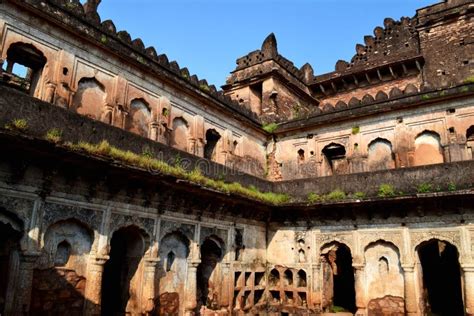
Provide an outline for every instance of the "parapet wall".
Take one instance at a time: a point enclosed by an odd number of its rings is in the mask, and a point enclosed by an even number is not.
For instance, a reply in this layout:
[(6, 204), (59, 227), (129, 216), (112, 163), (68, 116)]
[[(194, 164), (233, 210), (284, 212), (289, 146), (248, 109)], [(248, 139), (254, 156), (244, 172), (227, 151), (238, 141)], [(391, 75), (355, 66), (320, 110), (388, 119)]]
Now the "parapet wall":
[(394, 196), (398, 196), (418, 194), (422, 185), (430, 192), (443, 191), (453, 191), (467, 189), (472, 191), (474, 187), (474, 160), (470, 161), (465, 161), (398, 169), (351, 174), (297, 180), (287, 181), (275, 182), (273, 187), (276, 192), (284, 192), (291, 195), (295, 199), (303, 202), (307, 200), (308, 194), (313, 193), (321, 195), (327, 194), (333, 191), (339, 190), (343, 192), (348, 196), (359, 192), (364, 193), (366, 197), (380, 197), (379, 193), (381, 186), (385, 184), (390, 185), (393, 189)]
[(21, 119), (26, 121), (28, 135), (43, 139), (49, 131), (56, 129), (61, 132), (62, 141), (74, 143), (82, 141), (93, 144), (97, 144), (105, 140), (112, 145), (123, 150), (129, 150), (138, 154), (147, 153), (172, 165), (177, 163), (190, 172), (198, 167), (203, 174), (214, 179), (220, 179), (230, 182), (238, 182), (247, 186), (252, 185), (267, 191), (271, 191), (271, 183), (263, 179), (227, 167), (221, 164), (188, 153), (134, 134), (113, 126), (89, 118), (27, 96), (22, 93), (0, 85), (0, 126), (4, 127), (15, 120)]

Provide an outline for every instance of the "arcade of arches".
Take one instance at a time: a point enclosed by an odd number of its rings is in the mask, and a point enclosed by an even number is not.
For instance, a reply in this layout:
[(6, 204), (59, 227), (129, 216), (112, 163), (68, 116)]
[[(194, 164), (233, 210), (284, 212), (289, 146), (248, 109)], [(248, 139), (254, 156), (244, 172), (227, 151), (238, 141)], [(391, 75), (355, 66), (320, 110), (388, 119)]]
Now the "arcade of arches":
[(32, 314), (61, 314), (67, 311), (79, 315), (188, 315), (192, 313), (196, 315), (230, 315), (231, 310), (242, 314), (254, 314), (258, 312), (299, 314), (344, 311), (361, 315), (426, 315), (463, 315), (474, 307), (472, 280), (474, 276), (474, 267), (467, 258), (466, 249), (461, 241), (467, 235), (474, 236), (474, 229), (467, 227), (437, 228), (427, 230), (413, 227), (406, 230), (378, 231), (379, 239), (374, 239), (373, 231), (360, 229), (339, 239), (337, 232), (303, 231), (297, 226), (290, 231), (282, 227), (271, 227), (267, 246), (261, 243), (266, 233), (256, 224), (244, 223), (237, 229), (230, 223), (209, 220), (181, 222), (168, 216), (130, 221), (126, 214), (113, 212), (103, 217), (102, 223), (89, 220), (81, 216), (81, 210), (47, 203), (30, 211), (48, 214), (33, 230), (38, 232), (37, 238), (25, 228), (24, 221), (13, 213), (1, 209), (0, 252), (0, 306), (2, 315), (16, 315), (19, 305), (29, 309)]

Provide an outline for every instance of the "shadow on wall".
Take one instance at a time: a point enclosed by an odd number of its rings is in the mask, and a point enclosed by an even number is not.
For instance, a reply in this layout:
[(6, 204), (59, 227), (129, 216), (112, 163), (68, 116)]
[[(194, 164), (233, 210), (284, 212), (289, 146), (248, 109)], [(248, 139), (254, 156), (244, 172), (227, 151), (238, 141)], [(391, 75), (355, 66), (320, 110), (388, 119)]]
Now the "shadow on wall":
[(77, 241), (82, 238), (81, 234), (88, 231), (75, 221), (66, 222), (62, 232), (68, 231), (72, 228), (78, 228), (78, 236), (73, 234), (64, 240), (56, 223), (50, 226), (45, 237), (45, 246), (43, 253), (38, 259), (32, 278), (31, 306), (23, 305), (28, 299), (29, 289), (26, 282), (30, 281), (27, 271), (23, 270), (25, 264), (23, 259), (22, 250), (35, 242), (29, 239), (23, 221), (14, 214), (0, 207), (0, 315), (17, 315), (27, 313), (35, 315), (82, 315), (86, 308), (97, 308), (93, 303), (85, 299), (86, 278), (84, 271), (74, 268), (82, 264), (80, 258), (90, 250), (82, 247), (87, 243), (87, 237), (85, 243), (78, 245)]
[(149, 237), (142, 231), (135, 226), (130, 226), (117, 230), (112, 236), (111, 243), (110, 258), (104, 266), (104, 272), (102, 280), (102, 316), (130, 313), (141, 313), (143, 304), (140, 299), (139, 289), (141, 288), (143, 272), (143, 264), (142, 260), (149, 243)]

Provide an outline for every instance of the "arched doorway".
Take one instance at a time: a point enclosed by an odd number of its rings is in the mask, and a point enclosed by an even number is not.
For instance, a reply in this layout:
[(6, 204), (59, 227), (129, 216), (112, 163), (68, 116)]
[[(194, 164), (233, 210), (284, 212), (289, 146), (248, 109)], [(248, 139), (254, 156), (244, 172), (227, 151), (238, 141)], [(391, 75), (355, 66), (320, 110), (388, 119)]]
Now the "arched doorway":
[(159, 250), (159, 255), (161, 267), (159, 286), (159, 302), (155, 302), (155, 306), (159, 307), (158, 315), (179, 315), (184, 313), (185, 290), (187, 271), (187, 260), (189, 253), (190, 240), (180, 232), (174, 232), (164, 236), (161, 240)]
[(326, 298), (326, 306), (323, 307), (328, 311), (335, 309), (341, 308), (347, 311), (354, 313), (356, 312), (355, 296), (355, 286), (354, 271), (352, 265), (352, 257), (350, 249), (345, 245), (338, 242), (331, 244), (322, 252), (323, 272), (323, 290), (323, 294)]
[(197, 269), (197, 291), (198, 311), (202, 305), (210, 309), (219, 309), (219, 290), (216, 283), (215, 277), (213, 274), (216, 268), (217, 264), (221, 261), (223, 256), (222, 243), (213, 238), (206, 238), (201, 247), (201, 262)]
[(111, 242), (110, 258), (105, 265), (102, 283), (102, 316), (123, 315), (127, 313), (133, 313), (140, 312), (140, 294), (142, 269), (140, 264), (146, 248), (146, 239), (141, 231), (136, 226), (129, 226), (118, 230), (113, 235)]
[(215, 129), (210, 129), (206, 131), (206, 144), (204, 148), (204, 158), (212, 160), (216, 160), (216, 152), (217, 144), (221, 136)]
[(421, 264), (423, 289), (423, 300), (425, 304), (425, 314), (445, 316), (450, 316), (465, 315), (462, 297), (461, 276), (460, 265), (458, 259), (459, 255), (456, 247), (447, 242), (436, 239), (432, 239), (420, 245), (417, 249), (418, 256)]
[(18, 259), (19, 241), (21, 236), (20, 232), (12, 227), (12, 225), (4, 223), (0, 220), (0, 315), (4, 315), (11, 308), (12, 294), (12, 282), (15, 277), (18, 266)]

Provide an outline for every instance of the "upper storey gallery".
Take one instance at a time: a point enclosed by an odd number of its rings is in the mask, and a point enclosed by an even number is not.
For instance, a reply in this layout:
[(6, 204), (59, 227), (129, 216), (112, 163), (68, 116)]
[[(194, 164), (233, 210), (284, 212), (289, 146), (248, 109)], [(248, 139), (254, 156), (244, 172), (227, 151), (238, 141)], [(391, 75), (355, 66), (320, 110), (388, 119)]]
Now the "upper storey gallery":
[[(158, 54), (153, 47), (146, 47), (140, 39), (132, 39), (126, 31), (118, 31), (111, 20), (101, 21), (97, 11), (100, 0), (90, 0), (83, 4), (77, 0), (8, 0), (0, 2), (0, 31), (2, 35), (0, 48), (1, 82), (50, 103), (185, 151), (261, 177), (268, 175), (273, 179), (290, 179), (295, 177), (316, 176), (372, 170), (367, 157), (373, 134), (364, 131), (384, 131), (383, 141), (390, 144), (391, 155), (405, 157), (415, 150), (417, 137), (425, 132), (439, 140), (439, 153), (446, 158), (424, 161), (428, 163), (452, 161), (451, 156), (470, 160), (473, 154), (468, 151), (472, 118), (472, 102), (464, 102), (455, 119), (448, 118), (445, 107), (454, 107), (442, 101), (420, 99), (403, 110), (392, 111), (388, 103), (406, 97), (468, 84), (473, 78), (474, 35), (472, 17), (474, 11), (472, 0), (449, 0), (419, 10), (414, 18), (403, 18), (399, 21), (385, 19), (383, 27), (375, 27), (373, 35), (364, 37), (364, 44), (356, 45), (356, 54), (350, 62), (338, 61), (334, 72), (317, 76), (309, 63), (298, 69), (278, 52), (276, 38), (272, 33), (264, 42), (262, 48), (238, 59), (236, 68), (220, 91), (162, 54)], [(377, 164), (392, 168), (416, 165), (411, 158), (397, 158), (394, 163)], [(393, 117), (409, 117), (407, 126), (392, 128)], [(457, 154), (449, 154), (452, 141), (465, 147)], [(278, 129), (269, 133), (261, 127), (273, 122), (280, 123)], [(362, 132), (357, 136), (347, 132), (356, 125)], [(354, 155), (363, 159), (356, 167), (351, 165)], [(445, 122), (440, 125), (434, 125), (433, 114)], [(459, 137), (454, 137), (448, 131), (452, 126)], [(299, 168), (309, 163), (310, 169)], [(337, 120), (327, 118), (336, 115)]]

